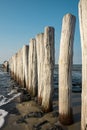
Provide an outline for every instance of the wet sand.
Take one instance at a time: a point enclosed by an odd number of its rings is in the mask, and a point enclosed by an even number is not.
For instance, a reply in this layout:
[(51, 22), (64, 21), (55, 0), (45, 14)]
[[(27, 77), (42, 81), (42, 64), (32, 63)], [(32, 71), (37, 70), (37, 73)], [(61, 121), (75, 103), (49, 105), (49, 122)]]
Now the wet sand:
[[(58, 92), (56, 88), (55, 91), (55, 95), (53, 102), (53, 111), (48, 113), (43, 113), (41, 108), (34, 99), (31, 100), (27, 102), (24, 102), (20, 103), (20, 99), (19, 97), (15, 99), (15, 100), (8, 104), (6, 108), (4, 109), (8, 111), (9, 111), (9, 115), (7, 116), (5, 124), (1, 129), (2, 130), (40, 130), (38, 129), (43, 130), (51, 130), (52, 126), (53, 128), (55, 124), (56, 124), (60, 126), (58, 120), (58, 99), (57, 101), (58, 97), (57, 92)], [(72, 93), (73, 110), (73, 114), (74, 122), (72, 125), (68, 126), (63, 126), (61, 127), (65, 130), (80, 130), (80, 121), (81, 115), (80, 117), (81, 109), (81, 93)], [(38, 112), (43, 114), (36, 117), (32, 116), (32, 112)], [(29, 113), (31, 114), (31, 117), (28, 117)], [(38, 123), (42, 123), (41, 125), (39, 124)], [(38, 126), (36, 125), (38, 124)]]

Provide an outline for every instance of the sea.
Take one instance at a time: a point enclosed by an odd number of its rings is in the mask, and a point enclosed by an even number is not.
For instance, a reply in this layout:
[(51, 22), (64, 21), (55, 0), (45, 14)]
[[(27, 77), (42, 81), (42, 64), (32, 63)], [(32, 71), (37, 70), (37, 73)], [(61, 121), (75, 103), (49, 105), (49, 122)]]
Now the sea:
[[(17, 87), (17, 83), (11, 78), (9, 73), (3, 70), (2, 65), (0, 65), (0, 128), (4, 125), (5, 119), (8, 114), (8, 111), (7, 111), (3, 109), (2, 110), (2, 106), (6, 105), (10, 102), (15, 98), (19, 96), (20, 96), (21, 93), (19, 93), (16, 91), (18, 86)], [(82, 88), (82, 79), (81, 81), (82, 77), (82, 65), (73, 65), (72, 70), (72, 92), (74, 93), (78, 93), (80, 92), (81, 94)], [(58, 77), (58, 72), (59, 68), (58, 70), (58, 65), (55, 65), (54, 74), (54, 88), (58, 88), (58, 81), (59, 75)]]
[(3, 106), (7, 107), (5, 106), (17, 97), (21, 95), (22, 94), (17, 92), (17, 87), (18, 87), (16, 82), (13, 80), (11, 78), (8, 72), (7, 72), (3, 69), (1, 63), (0, 66), (0, 128), (4, 125), (5, 121), (5, 117), (8, 115), (8, 111), (7, 111), (1, 108), (3, 107), (4, 108)]

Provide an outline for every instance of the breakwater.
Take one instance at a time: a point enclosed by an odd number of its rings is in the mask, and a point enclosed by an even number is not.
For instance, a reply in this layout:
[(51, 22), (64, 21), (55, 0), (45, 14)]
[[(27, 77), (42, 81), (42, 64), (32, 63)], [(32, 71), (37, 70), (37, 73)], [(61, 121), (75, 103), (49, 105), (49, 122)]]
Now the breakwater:
[(22, 49), (21, 49), (14, 55), (9, 59), (9, 61), (4, 63), (5, 68), (7, 68), (9, 65), (9, 72), (12, 78), (20, 85), (28, 90), (29, 92), (33, 97), (38, 96), (38, 102), (42, 107), (45, 112), (48, 112), (52, 110), (52, 100), (53, 82), (53, 76), (55, 61), (55, 56), (54, 37), (54, 28), (52, 27), (45, 27), (44, 33), (43, 34), (39, 34), (34, 38), (30, 39), (29, 45), (24, 45)]
[[(9, 59), (8, 63), (4, 63), (5, 68), (8, 68), (7, 66), (9, 66), (9, 71), (10, 74), (13, 79), (17, 81), (20, 85), (28, 90), (33, 97), (37, 96), (38, 98), (38, 102), (42, 107), (44, 112), (48, 112), (52, 111), (52, 107), (53, 107), (52, 103), (53, 83), (53, 77), (55, 61), (55, 51), (54, 28), (52, 27), (46, 27), (43, 33), (37, 35), (36, 38), (32, 38), (30, 41), (29, 45), (30, 46), (26, 45), (21, 49), (13, 56)], [(60, 46), (59, 65), (59, 119), (61, 123), (66, 125), (74, 123), (73, 122), (72, 101), (71, 95), (72, 85), (72, 78), (73, 50), (74, 35), (75, 29), (75, 18), (72, 14), (68, 14), (64, 16), (61, 34)], [(86, 76), (86, 52), (86, 47), (85, 42), (86, 44), (86, 39), (84, 34), (86, 34), (86, 25), (87, 24), (83, 25), (83, 21), (87, 21), (85, 19), (86, 10), (87, 2), (82, 0), (80, 0), (79, 9), (79, 14), (80, 28), (81, 36), (83, 60), (82, 59), (83, 67), (83, 73), (82, 75), (84, 80), (83, 81), (83, 85), (85, 89), (83, 90), (82, 97), (83, 104), (82, 107), (82, 129), (84, 130), (86, 127), (86, 113), (84, 116), (83, 107), (86, 110), (84, 103), (86, 101), (84, 97), (86, 88), (85, 78)]]
[[(4, 63), (5, 68), (8, 68), (9, 65), (9, 72), (12, 78), (22, 87), (27, 89), (31, 95), (33, 97), (37, 96), (38, 98), (38, 104), (40, 104), (44, 112), (49, 112), (53, 110), (52, 97), (54, 87), (53, 80), (54, 71), (55, 63), (55, 29), (52, 27), (45, 27), (44, 32), (35, 36), (37, 37), (35, 38), (30, 39), (29, 45), (25, 45), (15, 54), (9, 59), (9, 61)], [(63, 24), (61, 34), (60, 50), (59, 67), (59, 119), (62, 124), (71, 124), (73, 123), (72, 118), (73, 114), (71, 111), (71, 106), (72, 102), (71, 97), (72, 82), (71, 81), (72, 69), (73, 47), (75, 24), (75, 16), (72, 15), (72, 14), (68, 14), (64, 16), (63, 20)], [(66, 21), (67, 18), (67, 23)]]

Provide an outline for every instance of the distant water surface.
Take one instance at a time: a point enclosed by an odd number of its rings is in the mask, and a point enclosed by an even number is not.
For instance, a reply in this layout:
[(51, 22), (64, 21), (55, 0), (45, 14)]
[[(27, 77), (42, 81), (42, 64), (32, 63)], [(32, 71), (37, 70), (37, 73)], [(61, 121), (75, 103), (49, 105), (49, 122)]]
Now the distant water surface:
[[(82, 82), (82, 65), (81, 65), (75, 64), (77, 65), (73, 65), (72, 68), (72, 87), (73, 91), (75, 88), (78, 89), (76, 88), (77, 86), (79, 90), (81, 90)], [(58, 87), (58, 83), (59, 75), (58, 77), (59, 69), (58, 65), (55, 65), (54, 74), (54, 87)]]

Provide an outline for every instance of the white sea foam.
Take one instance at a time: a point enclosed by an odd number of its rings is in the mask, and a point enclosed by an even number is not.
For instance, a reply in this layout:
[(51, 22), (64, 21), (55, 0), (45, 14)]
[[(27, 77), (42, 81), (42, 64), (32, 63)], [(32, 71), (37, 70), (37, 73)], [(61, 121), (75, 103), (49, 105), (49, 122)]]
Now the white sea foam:
[[(13, 97), (12, 97), (8, 99), (2, 95), (0, 95), (0, 97), (2, 100), (0, 102), (0, 106), (2, 106), (10, 102), (16, 98), (17, 97), (21, 95), (21, 93), (14, 94), (12, 91), (10, 94), (9, 92), (9, 95), (13, 94)], [(2, 127), (5, 121), (5, 117), (7, 116), (8, 112), (4, 110), (0, 109), (0, 129)]]
[(7, 98), (4, 97), (0, 102), (0, 106), (4, 105), (5, 101), (6, 103)]
[[(21, 95), (21, 93), (19, 93), (15, 94), (14, 91), (10, 91), (12, 92), (8, 93), (8, 96), (13, 95), (11, 96), (13, 97), (9, 98), (4, 97), (6, 96), (0, 95), (0, 106), (2, 106), (12, 101), (13, 100), (17, 97)], [(8, 112), (4, 110), (0, 109), (0, 128), (4, 125), (5, 121), (5, 117), (7, 116)]]
[(5, 119), (3, 119), (7, 116), (8, 112), (4, 110), (0, 109), (0, 129), (2, 127), (5, 121)]
[(17, 97), (21, 95), (21, 93), (17, 93), (19, 94), (14, 94), (12, 98), (8, 99), (4, 97), (0, 102), (0, 106), (4, 105), (10, 102), (16, 98)]
[(15, 93), (17, 91), (15, 90), (11, 90), (11, 92), (10, 92), (6, 95), (11, 95)]

